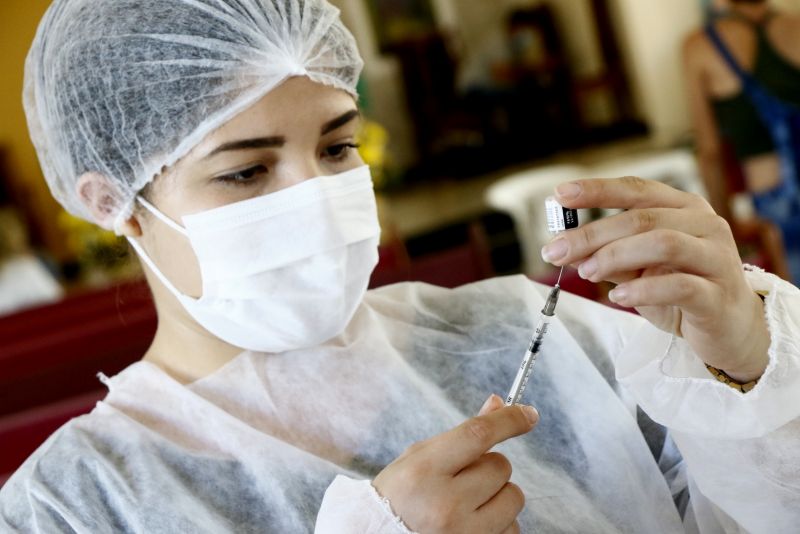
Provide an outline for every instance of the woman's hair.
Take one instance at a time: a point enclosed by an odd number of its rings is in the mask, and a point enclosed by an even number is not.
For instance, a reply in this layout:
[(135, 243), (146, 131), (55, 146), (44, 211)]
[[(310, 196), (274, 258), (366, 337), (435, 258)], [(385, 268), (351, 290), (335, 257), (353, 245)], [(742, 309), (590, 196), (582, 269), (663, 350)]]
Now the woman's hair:
[(341, 23), (338, 10), (324, 0), (55, 0), (43, 18), (26, 62), (24, 101), (31, 136), (53, 196), (70, 212), (91, 221), (93, 217), (80, 200), (75, 186), (82, 173), (97, 173), (105, 177), (111, 192), (108, 209), (118, 220), (130, 213), (135, 196), (163, 167), (172, 165), (208, 134), (288, 78), (303, 74), (318, 82), (356, 94), (356, 84), (363, 64), (352, 36)]

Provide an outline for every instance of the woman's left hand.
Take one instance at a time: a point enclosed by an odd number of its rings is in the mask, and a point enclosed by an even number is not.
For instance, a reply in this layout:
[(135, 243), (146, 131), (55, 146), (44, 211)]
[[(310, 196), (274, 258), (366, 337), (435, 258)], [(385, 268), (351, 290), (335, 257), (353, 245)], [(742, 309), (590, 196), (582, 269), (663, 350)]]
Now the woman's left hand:
[(760, 377), (768, 362), (767, 352), (770, 342), (761, 299), (747, 284), (734, 239), (726, 221), (715, 214), (708, 202), (696, 195), (676, 190), (656, 181), (627, 177), (616, 179), (590, 179), (561, 184), (556, 191), (556, 198), (563, 206), (571, 208), (618, 208), (628, 210), (560, 234), (542, 250), (543, 258), (553, 264), (578, 266), (581, 277), (594, 282), (608, 281), (619, 285), (608, 294), (611, 300), (623, 306), (636, 308), (639, 313), (660, 329), (683, 337), (704, 362), (723, 371), (736, 380), (746, 382)]

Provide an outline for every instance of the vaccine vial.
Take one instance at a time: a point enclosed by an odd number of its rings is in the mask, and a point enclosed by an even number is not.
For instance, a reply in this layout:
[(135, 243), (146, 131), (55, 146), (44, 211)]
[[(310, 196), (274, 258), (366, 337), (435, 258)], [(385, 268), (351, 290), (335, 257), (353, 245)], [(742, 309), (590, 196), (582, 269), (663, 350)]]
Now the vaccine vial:
[(548, 230), (551, 234), (556, 235), (566, 230), (578, 227), (578, 211), (575, 209), (565, 208), (558, 203), (553, 196), (545, 198), (545, 208), (547, 220)]

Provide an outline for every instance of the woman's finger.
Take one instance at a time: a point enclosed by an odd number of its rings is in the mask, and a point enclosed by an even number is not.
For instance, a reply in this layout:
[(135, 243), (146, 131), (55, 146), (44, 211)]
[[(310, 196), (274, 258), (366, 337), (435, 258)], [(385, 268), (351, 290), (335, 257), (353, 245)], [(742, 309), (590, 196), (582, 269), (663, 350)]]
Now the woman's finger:
[(595, 282), (619, 278), (621, 273), (656, 267), (661, 267), (683, 272), (706, 276), (715, 276), (720, 266), (718, 259), (713, 250), (709, 250), (708, 242), (673, 230), (658, 230), (645, 234), (641, 234), (617, 240), (601, 248), (579, 266), (579, 274), (582, 278)]
[(424, 453), (440, 473), (457, 473), (475, 461), (495, 445), (513, 437), (528, 433), (538, 421), (538, 413), (532, 406), (514, 405), (501, 408), (490, 413), (469, 419), (458, 426), (425, 442)]
[(725, 220), (710, 212), (695, 210), (681, 210), (670, 208), (644, 208), (630, 210), (610, 217), (589, 223), (578, 228), (563, 233), (542, 249), (542, 258), (546, 261), (558, 266), (575, 262), (592, 254), (598, 249), (616, 240), (633, 235), (642, 234), (659, 229), (669, 229), (679, 231), (697, 237), (716, 236), (731, 231)]
[(713, 212), (707, 201), (697, 195), (680, 191), (654, 180), (647, 180), (636, 177), (621, 177), (623, 178), (577, 180), (559, 185), (556, 189), (556, 199), (564, 206), (570, 208), (607, 208), (626, 209), (659, 207), (674, 208), (695, 208)]
[[(612, 277), (605, 281), (615, 284), (620, 284), (632, 279), (634, 279), (642, 275), (642, 270), (636, 270), (627, 272), (615, 273), (613, 277)], [(579, 271), (580, 267), (587, 259), (587, 258), (582, 259), (582, 260), (569, 264), (569, 267), (573, 268), (574, 270)]]
[(515, 522), (517, 517), (524, 507), (525, 501), (524, 493), (517, 485), (509, 482), (503, 486), (499, 492), (487, 502), (477, 510), (477, 531), (482, 532), (502, 532), (511, 526)]
[(658, 276), (651, 276), (625, 282), (609, 292), (609, 299), (622, 306), (631, 307), (660, 306), (675, 306), (691, 314), (699, 316), (706, 316), (719, 312), (717, 304), (719, 300), (719, 287), (705, 279), (699, 276), (683, 273), (672, 273)]
[(505, 456), (496, 452), (490, 452), (485, 454), (472, 464), (460, 472), (454, 477), (455, 481), (469, 498), (471, 505), (470, 511), (477, 509), (488, 501), (501, 490), (510, 479), (513, 467)]

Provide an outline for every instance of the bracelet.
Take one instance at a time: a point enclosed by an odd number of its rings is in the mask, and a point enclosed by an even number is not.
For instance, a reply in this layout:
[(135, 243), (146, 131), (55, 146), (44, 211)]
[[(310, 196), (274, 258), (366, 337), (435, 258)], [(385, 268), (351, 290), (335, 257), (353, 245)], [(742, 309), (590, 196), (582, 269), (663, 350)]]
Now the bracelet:
[(746, 383), (739, 382), (728, 375), (728, 374), (721, 370), (706, 364), (708, 370), (718, 381), (723, 383), (742, 393), (746, 393), (752, 390), (760, 380), (758, 378)]

